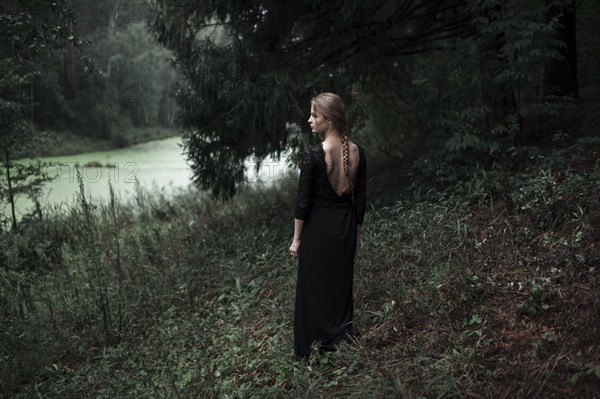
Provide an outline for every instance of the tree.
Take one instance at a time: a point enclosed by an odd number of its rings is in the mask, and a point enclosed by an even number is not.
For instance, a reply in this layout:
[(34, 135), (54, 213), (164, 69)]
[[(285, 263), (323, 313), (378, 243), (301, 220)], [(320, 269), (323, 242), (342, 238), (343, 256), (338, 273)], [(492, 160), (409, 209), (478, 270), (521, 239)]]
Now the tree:
[(177, 107), (169, 97), (174, 95), (176, 72), (170, 64), (172, 54), (156, 42), (146, 23), (147, 8), (144, 2), (105, 0), (96, 0), (92, 2), (72, 2), (74, 18), (78, 21), (72, 26), (74, 34), (91, 44), (85, 48), (86, 54), (97, 65), (98, 73), (90, 74), (85, 69), (88, 65), (80, 61), (76, 49), (69, 43), (54, 54), (49, 55), (34, 83), (34, 104), (36, 112), (35, 123), (36, 127), (58, 131), (69, 130), (79, 136), (91, 136), (102, 139), (112, 139), (115, 144), (126, 145), (128, 141), (127, 132), (133, 127), (162, 125), (168, 126)]
[(66, 6), (66, 1), (47, 2), (43, 0), (22, 0), (20, 1), (0, 3), (0, 52), (7, 55), (0, 60), (0, 153), (2, 165), (0, 175), (0, 202), (6, 202), (10, 205), (12, 230), (17, 231), (17, 222), (15, 212), (15, 200), (18, 195), (25, 194), (36, 197), (46, 178), (40, 163), (23, 164), (14, 162), (18, 158), (24, 156), (31, 147), (35, 145), (36, 137), (33, 130), (31, 107), (32, 95), (30, 88), (34, 77), (39, 72), (33, 67), (46, 53), (60, 48), (66, 43), (71, 42), (77, 45), (82, 44), (72, 34), (68, 28), (72, 20), (72, 14)]
[(87, 52), (102, 69), (100, 74), (92, 76), (85, 76), (80, 79), (82, 88), (93, 88), (86, 94), (83, 89), (79, 99), (71, 103), (74, 111), (73, 122), (78, 129), (95, 135), (104, 139), (114, 138), (114, 133), (130, 127), (153, 126), (161, 124), (160, 113), (174, 113), (174, 105), (162, 97), (170, 95), (176, 80), (176, 73), (169, 61), (172, 55), (168, 50), (154, 42), (152, 34), (148, 30), (144, 21), (129, 23), (110, 35), (100, 30), (86, 37), (94, 44)]
[(232, 196), (244, 178), (244, 159), (253, 155), (260, 159), (268, 155), (278, 155), (288, 147), (298, 149), (305, 143), (294, 134), (298, 127), (289, 130), (290, 122), (303, 120), (311, 96), (322, 90), (338, 91), (352, 107), (351, 89), (364, 67), (375, 60), (428, 51), (442, 41), (471, 34), (470, 16), (462, 13), (466, 1), (417, 0), (364, 2), (356, 1), (313, 2), (309, 1), (180, 2), (175, 0), (154, 0), (152, 4), (151, 25), (159, 41), (172, 49), (185, 80), (179, 94), (180, 116), (179, 123), (187, 132), (184, 138), (184, 147), (191, 164), (194, 179), (203, 189), (210, 189), (214, 196), (225, 198)]

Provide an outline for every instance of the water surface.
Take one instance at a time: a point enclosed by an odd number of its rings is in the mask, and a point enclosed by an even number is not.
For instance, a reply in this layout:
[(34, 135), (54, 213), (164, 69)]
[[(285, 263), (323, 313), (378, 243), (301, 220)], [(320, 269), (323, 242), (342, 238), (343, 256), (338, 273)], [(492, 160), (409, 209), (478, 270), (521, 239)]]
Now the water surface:
[[(43, 157), (41, 161), (61, 164), (49, 166), (45, 169), (53, 180), (45, 184), (40, 201), (43, 206), (51, 205), (66, 208), (75, 202), (78, 189), (75, 164), (78, 164), (83, 178), (86, 196), (97, 202), (106, 202), (109, 198), (109, 181), (120, 201), (128, 201), (135, 195), (135, 184), (138, 180), (141, 188), (148, 191), (161, 190), (167, 194), (190, 187), (192, 174), (181, 146), (181, 137), (173, 137), (139, 144), (127, 148), (65, 156)], [(288, 171), (285, 161), (286, 157), (282, 156), (281, 162), (266, 158), (257, 174), (252, 161), (247, 162), (247, 178), (250, 183), (271, 183)], [(29, 198), (19, 197), (16, 204), (16, 212), (18, 217), (29, 211), (33, 205)], [(5, 205), (4, 214), (9, 215), (9, 207)]]

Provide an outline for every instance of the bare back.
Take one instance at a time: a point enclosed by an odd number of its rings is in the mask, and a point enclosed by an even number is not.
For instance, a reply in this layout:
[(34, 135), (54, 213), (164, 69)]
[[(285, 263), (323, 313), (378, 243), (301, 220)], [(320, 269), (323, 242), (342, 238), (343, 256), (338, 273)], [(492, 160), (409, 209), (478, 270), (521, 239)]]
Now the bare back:
[(322, 144), (325, 155), (325, 159), (327, 166), (327, 176), (330, 184), (336, 195), (340, 196), (346, 193), (351, 193), (356, 179), (360, 158), (358, 146), (352, 142), (348, 140), (348, 176), (345, 175), (344, 168), (341, 142), (333, 143), (323, 142)]

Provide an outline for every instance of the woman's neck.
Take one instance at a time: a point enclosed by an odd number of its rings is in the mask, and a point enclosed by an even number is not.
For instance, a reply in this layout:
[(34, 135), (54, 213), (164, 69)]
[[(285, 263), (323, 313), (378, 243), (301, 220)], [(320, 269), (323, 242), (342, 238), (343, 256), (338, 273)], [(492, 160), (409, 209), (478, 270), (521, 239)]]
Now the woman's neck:
[(324, 134), (324, 142), (336, 142), (340, 140), (342, 135), (341, 134), (338, 130), (332, 127), (331, 126)]

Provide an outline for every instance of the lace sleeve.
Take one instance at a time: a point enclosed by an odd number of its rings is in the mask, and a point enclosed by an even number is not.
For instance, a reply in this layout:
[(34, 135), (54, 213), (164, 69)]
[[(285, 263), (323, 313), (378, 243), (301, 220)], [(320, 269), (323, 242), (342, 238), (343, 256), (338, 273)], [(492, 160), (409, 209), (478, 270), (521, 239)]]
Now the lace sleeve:
[(314, 163), (310, 152), (307, 148), (303, 153), (301, 159), (301, 170), (299, 180), (295, 213), (295, 218), (301, 220), (307, 220), (311, 208), (313, 189)]
[(359, 151), (360, 157), (356, 183), (354, 193), (354, 200), (356, 216), (356, 223), (362, 226), (366, 209), (366, 179), (367, 161), (364, 149), (361, 147), (359, 147)]

